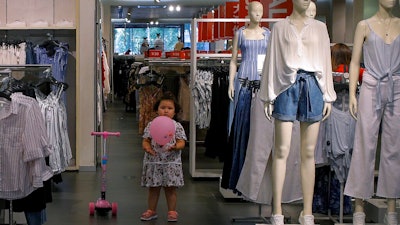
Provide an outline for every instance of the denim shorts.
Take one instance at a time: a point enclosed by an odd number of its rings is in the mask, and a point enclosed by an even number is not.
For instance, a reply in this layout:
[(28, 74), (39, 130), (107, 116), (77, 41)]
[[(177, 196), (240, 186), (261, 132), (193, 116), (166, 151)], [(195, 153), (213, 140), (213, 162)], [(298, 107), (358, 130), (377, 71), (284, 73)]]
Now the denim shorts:
[(312, 123), (320, 121), (323, 117), (323, 111), (324, 105), (323, 96), (317, 81), (315, 77), (313, 72), (309, 72), (302, 70), (297, 71), (297, 75), (295, 83), (286, 90), (277, 96), (274, 104), (274, 108), (272, 116), (277, 119), (284, 121), (293, 121), (297, 120), (301, 122), (307, 122)]

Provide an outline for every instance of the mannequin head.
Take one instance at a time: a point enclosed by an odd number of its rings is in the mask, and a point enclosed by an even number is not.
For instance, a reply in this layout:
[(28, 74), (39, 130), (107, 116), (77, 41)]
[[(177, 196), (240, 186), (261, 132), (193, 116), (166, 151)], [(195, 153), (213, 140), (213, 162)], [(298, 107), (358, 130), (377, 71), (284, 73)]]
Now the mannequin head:
[(263, 15), (263, 6), (260, 2), (254, 1), (253, 1), (249, 3), (248, 10), (248, 15), (250, 19), (250, 22), (256, 22), (256, 23), (260, 22), (261, 19)]
[(309, 8), (311, 0), (292, 0), (293, 4), (293, 11), (295, 11), (301, 14), (307, 12), (305, 11)]
[(379, 0), (379, 6), (385, 9), (391, 9), (395, 6), (396, 2), (396, 0)]
[(306, 11), (306, 15), (309, 17), (314, 19), (316, 15), (316, 4), (312, 1), (311, 1), (309, 6), (307, 10)]

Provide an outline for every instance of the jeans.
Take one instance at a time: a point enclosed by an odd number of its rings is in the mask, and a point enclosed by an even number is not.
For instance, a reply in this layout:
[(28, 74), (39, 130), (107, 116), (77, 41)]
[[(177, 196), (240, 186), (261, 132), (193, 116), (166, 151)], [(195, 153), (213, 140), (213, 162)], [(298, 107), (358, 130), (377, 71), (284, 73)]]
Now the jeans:
[(250, 114), (252, 94), (252, 89), (248, 87), (241, 87), (239, 93), (238, 100), (235, 111), (232, 128), (231, 135), (233, 135), (233, 141), (232, 148), (233, 152), (232, 165), (229, 182), (229, 189), (235, 190), (245, 159), (250, 129)]

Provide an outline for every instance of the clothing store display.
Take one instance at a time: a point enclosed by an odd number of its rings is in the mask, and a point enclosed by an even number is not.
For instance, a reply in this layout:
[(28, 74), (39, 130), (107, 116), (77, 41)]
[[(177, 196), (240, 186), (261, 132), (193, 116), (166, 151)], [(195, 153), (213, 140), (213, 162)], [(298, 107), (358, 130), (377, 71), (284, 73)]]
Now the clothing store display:
[[(400, 122), (397, 115), (400, 113), (400, 56), (396, 53), (400, 51), (400, 38), (398, 37), (390, 44), (385, 43), (374, 31), (367, 20), (368, 27), (370, 30), (370, 35), (363, 45), (363, 51), (365, 70), (358, 100), (357, 123), (355, 133), (354, 146), (349, 173), (345, 189), (345, 194), (351, 196), (362, 199), (368, 199), (375, 195), (388, 198), (400, 198), (400, 174), (396, 171), (400, 171), (400, 155), (398, 151), (400, 148), (400, 142), (398, 135), (400, 132)], [(380, 157), (379, 170), (376, 194), (374, 190), (374, 177), (376, 148), (379, 134), (381, 135)]]
[(20, 93), (13, 93), (11, 96), (11, 102), (4, 104), (0, 113), (1, 124), (0, 122), (1, 130), (5, 131), (0, 133), (3, 146), (1, 168), (2, 172), (0, 198), (10, 200), (24, 198), (38, 188), (43, 187), (43, 182), (51, 178), (53, 174), (50, 168), (46, 166), (45, 157), (49, 156), (54, 151), (49, 144), (43, 118), (39, 107), (34, 99), (23, 95)]
[(230, 128), (229, 139), (232, 153), (228, 153), (224, 165), (221, 186), (222, 188), (236, 190), (236, 186), (245, 160), (246, 153), (250, 129), (250, 115), (252, 99), (258, 91), (260, 87), (260, 75), (257, 69), (258, 63), (257, 64), (258, 55), (262, 55), (266, 53), (269, 38), (271, 31), (267, 28), (263, 28), (263, 39), (255, 40), (247, 39), (243, 33), (246, 28), (242, 27), (237, 31), (238, 39), (238, 49), (240, 49), (242, 58), (235, 80), (234, 112), (233, 117), (232, 124), (229, 124)]
[[(265, 224), (280, 225), (295, 223), (306, 225), (337, 223), (399, 225), (400, 172), (400, 0), (354, 1), (306, 1), (302, 0), (280, 1), (243, 0), (237, 1), (176, 1), (170, 6), (159, 0), (139, 6), (139, 1), (113, 0), (96, 1), (78, 0), (0, 0), (0, 148), (0, 224), (53, 225), (100, 223), (101, 217), (84, 212), (95, 183), (103, 178), (98, 169), (107, 159), (111, 180), (107, 185), (128, 213), (121, 213), (113, 223), (135, 224), (139, 221), (152, 223), (211, 224), (226, 224), (228, 219), (233, 224)], [(149, 130), (153, 119), (162, 114), (157, 108), (160, 98), (168, 91), (177, 98), (167, 100), (165, 112), (175, 108), (173, 122), (176, 132), (170, 142), (165, 145), (157, 144)], [(100, 153), (106, 146), (101, 138), (91, 137), (90, 131), (121, 130), (121, 139), (113, 142), (113, 149), (102, 157)], [(349, 44), (349, 50), (335, 56), (332, 46), (341, 41)], [(154, 207), (153, 203), (162, 188), (167, 203)], [(183, 201), (176, 204), (176, 192), (181, 190)], [(307, 18), (306, 8), (309, 3), (314, 18)], [(367, 20), (362, 18), (378, 7), (377, 13)], [(374, 200), (382, 200), (383, 206), (375, 210)], [(20, 216), (12, 217), (12, 213), (24, 215), (26, 222), (20, 223)], [(196, 15), (188, 15), (193, 7)], [(123, 2), (109, 5), (108, 1)], [(154, 14), (156, 7), (163, 10)], [(353, 43), (347, 39), (354, 36)]]
[(192, 93), (194, 101), (195, 111), (194, 116), (195, 114), (195, 122), (197, 126), (201, 129), (208, 128), (210, 123), (211, 117), (211, 106), (212, 94), (213, 74), (209, 71), (196, 70), (196, 78), (194, 84), (192, 88)]
[(1, 43), (0, 50), (0, 64), (3, 65), (21, 65), (25, 64), (27, 57), (26, 53), (26, 49), (27, 45), (26, 42), (18, 41), (6, 41)]
[[(249, 141), (247, 147), (245, 161), (236, 186), (237, 191), (247, 200), (257, 203), (264, 204), (271, 204), (272, 196), (272, 179), (271, 175), (272, 163), (272, 158), (274, 135), (274, 121), (266, 119), (264, 111), (264, 102), (260, 100), (258, 93), (255, 93), (256, 96), (252, 99), (251, 108)], [(285, 178), (285, 183), (291, 185), (285, 185), (282, 198), (283, 202), (293, 202), (302, 198), (300, 172), (293, 172), (287, 174)], [(300, 127), (298, 122), (295, 122), (292, 132), (292, 142), (286, 170), (288, 171), (300, 171)]]
[(224, 162), (229, 151), (228, 146), (227, 140), (228, 134), (228, 120), (227, 120), (229, 113), (230, 100), (227, 94), (228, 90), (228, 84), (229, 86), (227, 66), (223, 67), (222, 65), (216, 65), (213, 70), (210, 68), (213, 74), (212, 90), (211, 109), (211, 113), (210, 124), (206, 135), (204, 144), (206, 148), (205, 152), (205, 156), (212, 158), (218, 157), (220, 162)]
[(54, 174), (59, 174), (63, 172), (67, 169), (72, 158), (72, 152), (68, 135), (67, 124), (67, 114), (65, 104), (60, 100), (61, 94), (64, 90), (64, 86), (60, 86), (54, 90), (46, 96), (38, 90), (35, 91), (36, 97), (37, 100), (44, 118), (45, 118), (46, 128), (50, 143), (55, 153), (49, 156), (49, 162)]
[[(269, 65), (267, 60), (265, 64), (262, 78), (267, 86), (260, 90), (261, 99), (268, 102), (273, 102), (277, 96), (293, 84), (297, 75), (297, 70), (301, 69), (305, 71), (315, 72), (315, 77), (323, 94), (323, 100), (326, 102), (333, 102), (337, 98), (332, 84), (332, 77), (331, 73), (326, 73), (331, 71), (331, 62), (329, 37), (325, 23), (312, 19), (305, 20), (305, 25), (301, 33), (296, 32), (292, 27), (293, 23), (289, 16), (287, 18), (274, 24), (274, 32), (272, 32), (271, 55), (275, 59), (273, 65)], [(269, 74), (275, 74), (275, 76), (267, 76), (267, 70)], [(290, 41), (290, 46), (286, 43)], [(279, 38), (286, 37), (287, 39)]]
[(163, 52), (164, 47), (164, 43), (162, 39), (161, 40), (160, 35), (157, 35), (157, 37), (154, 42), (154, 48), (157, 50), (162, 50)]

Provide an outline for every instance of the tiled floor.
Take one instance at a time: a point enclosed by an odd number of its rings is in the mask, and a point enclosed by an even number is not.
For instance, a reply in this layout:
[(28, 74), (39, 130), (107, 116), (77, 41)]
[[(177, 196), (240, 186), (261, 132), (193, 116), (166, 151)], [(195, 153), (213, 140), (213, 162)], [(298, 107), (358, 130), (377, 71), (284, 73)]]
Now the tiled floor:
[[(175, 223), (168, 223), (166, 216), (167, 212), (165, 199), (162, 192), (157, 210), (159, 215), (158, 219), (150, 222), (142, 222), (139, 218), (141, 213), (146, 209), (147, 189), (140, 186), (140, 178), (143, 153), (141, 147), (141, 137), (138, 135), (136, 117), (134, 113), (125, 111), (125, 105), (118, 101), (110, 104), (108, 109), (104, 116), (105, 130), (122, 132), (120, 137), (112, 137), (108, 139), (109, 159), (107, 166), (107, 184), (106, 199), (118, 204), (117, 216), (114, 218), (110, 216), (89, 216), (88, 204), (95, 201), (100, 195), (100, 169), (96, 172), (64, 172), (62, 183), (54, 185), (53, 202), (47, 205), (47, 225), (124, 225), (147, 224), (155, 225), (168, 224), (201, 225), (226, 225), (231, 224), (240, 225), (257, 224), (254, 220), (240, 220), (240, 218), (250, 219), (259, 215), (270, 216), (271, 207), (263, 205), (259, 214), (259, 205), (239, 200), (227, 200), (222, 197), (219, 190), (219, 181), (215, 179), (192, 179), (189, 174), (188, 151), (183, 156), (184, 162), (185, 186), (178, 190), (178, 203), (179, 221)], [(299, 212), (299, 206), (291, 204), (284, 207), (286, 216), (293, 218), (292, 223), (297, 223), (297, 216)]]

